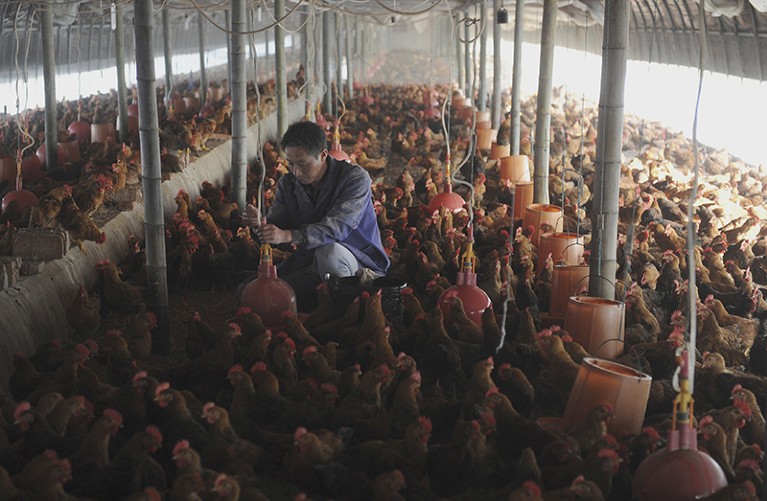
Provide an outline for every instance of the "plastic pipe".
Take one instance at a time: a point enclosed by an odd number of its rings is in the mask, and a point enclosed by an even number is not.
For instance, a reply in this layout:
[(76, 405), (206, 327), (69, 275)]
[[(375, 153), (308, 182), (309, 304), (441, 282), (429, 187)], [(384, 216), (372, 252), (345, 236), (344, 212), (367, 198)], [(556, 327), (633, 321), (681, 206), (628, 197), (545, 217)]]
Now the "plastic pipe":
[(165, 73), (166, 85), (165, 95), (166, 107), (170, 108), (172, 101), (173, 82), (172, 59), (171, 34), (170, 15), (170, 8), (167, 4), (162, 10), (163, 34), (163, 46)]
[(486, 0), (482, 0), (480, 4), (480, 29), (482, 30), (480, 38), (479, 86), (479, 104), (478, 109), (484, 112), (487, 108), (487, 44), (488, 40), (487, 19), (487, 7)]
[(352, 31), (350, 28), (349, 17), (348, 14), (344, 16), (346, 36), (346, 49), (347, 89), (348, 99), (351, 100), (354, 98), (353, 82), (354, 82), (353, 74)]

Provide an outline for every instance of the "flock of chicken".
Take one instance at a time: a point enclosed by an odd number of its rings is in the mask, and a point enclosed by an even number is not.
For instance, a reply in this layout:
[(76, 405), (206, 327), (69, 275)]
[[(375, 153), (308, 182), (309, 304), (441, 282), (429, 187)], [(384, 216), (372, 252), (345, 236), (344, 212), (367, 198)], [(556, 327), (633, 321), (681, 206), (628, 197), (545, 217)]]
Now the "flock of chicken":
[[(223, 325), (212, 325), (198, 314), (173, 322), (186, 322), (185, 364), (148, 369), (155, 318), (145, 305), (140, 282), (145, 276), (141, 243), (132, 239), (130, 257), (120, 264), (101, 262), (95, 295), (83, 288), (67, 311), (73, 343), (45, 343), (31, 357), (19, 356), (0, 409), (0, 499), (377, 499), (631, 499), (631, 476), (645, 457), (662, 447), (671, 422), (676, 348), (682, 343), (688, 320), (686, 267), (695, 262), (698, 286), (698, 358), (695, 394), (700, 443), (721, 466), (731, 484), (709, 499), (753, 499), (761, 489), (767, 382), (767, 334), (764, 330), (767, 236), (759, 224), (764, 175), (714, 151), (702, 150), (705, 171), (696, 202), (696, 254), (687, 257), (684, 231), (691, 176), (690, 143), (654, 124), (628, 118), (624, 133), (626, 150), (640, 153), (622, 166), (618, 298), (626, 301), (625, 354), (616, 360), (653, 376), (645, 424), (640, 434), (614, 437), (606, 432), (614, 410), (606, 403), (594, 408), (585, 421), (562, 433), (538, 425), (538, 417), (561, 416), (581, 361), (588, 353), (560, 327), (541, 328), (541, 314), (549, 309), (553, 258), (539, 271), (533, 228), (512, 228), (508, 208), (512, 187), (500, 180), (495, 162), (471, 153), (458, 174), (468, 183), (455, 190), (473, 203), (458, 212), (427, 210), (428, 202), (443, 189), (446, 140), (440, 120), (425, 112), (434, 104), (425, 86), (374, 86), (351, 104), (341, 123), (341, 145), (376, 179), (373, 190), (382, 240), (393, 262), (389, 277), (409, 284), (402, 294), (402, 316), (386, 316), (382, 295), (364, 293), (343, 307), (325, 283), (318, 290), (319, 309), (299, 317), (285, 313), (280, 325), (268, 325), (245, 307)], [(259, 247), (224, 189), (205, 183), (196, 201), (182, 191), (176, 196), (177, 212), (167, 226), (169, 276), (177, 290), (231, 288), (259, 263)], [(557, 94), (552, 119), (551, 200), (565, 200), (565, 228), (588, 234), (589, 188), (594, 178), (595, 112)], [(30, 224), (46, 227), (63, 222), (64, 205), (75, 205), (86, 214), (97, 207), (98, 196), (86, 196), (77, 185), (92, 186), (96, 194), (115, 188), (137, 164), (129, 148), (106, 144), (98, 164), (113, 169), (82, 167), (76, 187), (54, 186), (29, 215)], [(440, 294), (455, 282), (472, 224), (479, 284), (494, 304), (474, 324), (457, 297), (438, 308)], [(270, 142), (249, 175), (249, 190), (263, 184), (267, 207), (279, 176), (286, 172), (278, 150)], [(452, 158), (464, 159), (470, 144), (470, 124), (454, 110), (447, 122)], [(534, 101), (523, 104), (523, 151), (529, 152)], [(196, 145), (179, 129), (165, 128), (175, 150)], [(499, 141), (508, 140), (508, 120), (499, 130)]]

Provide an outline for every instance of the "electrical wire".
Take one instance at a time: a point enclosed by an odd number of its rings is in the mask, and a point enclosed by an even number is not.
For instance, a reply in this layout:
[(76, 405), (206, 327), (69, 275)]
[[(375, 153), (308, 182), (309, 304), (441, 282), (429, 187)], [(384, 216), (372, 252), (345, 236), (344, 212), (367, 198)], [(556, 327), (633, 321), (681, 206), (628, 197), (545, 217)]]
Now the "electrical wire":
[(305, 0), (298, 0), (295, 6), (287, 12), (278, 20), (271, 24), (259, 29), (245, 32), (235, 32), (224, 27), (215, 22), (211, 17), (206, 14), (202, 8), (197, 4), (196, 0), (190, 0), (200, 14), (212, 25), (223, 32), (230, 35), (234, 34), (241, 35), (246, 35), (258, 33), (271, 29), (289, 17)]

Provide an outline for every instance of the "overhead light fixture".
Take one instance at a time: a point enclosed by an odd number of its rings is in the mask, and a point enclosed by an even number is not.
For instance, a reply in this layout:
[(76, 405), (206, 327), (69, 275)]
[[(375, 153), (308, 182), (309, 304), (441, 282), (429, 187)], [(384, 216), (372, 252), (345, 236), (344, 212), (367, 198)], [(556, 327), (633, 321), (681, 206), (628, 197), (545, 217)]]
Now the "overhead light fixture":
[(496, 14), (496, 23), (499, 24), (507, 24), (508, 22), (508, 12), (502, 5), (498, 10)]

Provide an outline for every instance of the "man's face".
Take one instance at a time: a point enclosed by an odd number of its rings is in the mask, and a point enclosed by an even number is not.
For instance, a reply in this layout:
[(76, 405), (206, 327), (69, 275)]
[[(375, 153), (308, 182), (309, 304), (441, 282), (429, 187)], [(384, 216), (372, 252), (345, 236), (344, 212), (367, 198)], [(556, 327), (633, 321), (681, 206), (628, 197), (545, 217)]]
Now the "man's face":
[(304, 185), (316, 185), (322, 179), (327, 167), (326, 161), (328, 153), (326, 149), (320, 152), (319, 156), (314, 156), (305, 151), (303, 148), (296, 146), (291, 147), (287, 147), (285, 151), (289, 171)]

